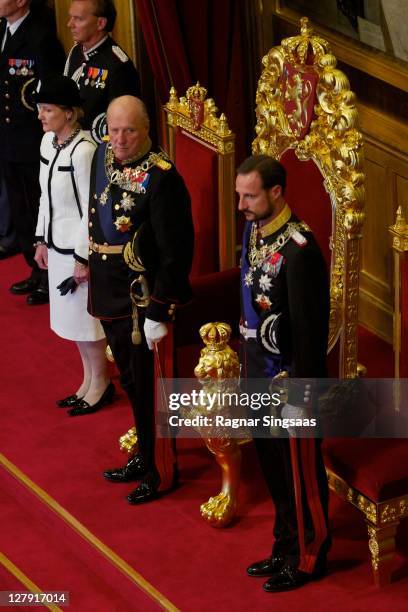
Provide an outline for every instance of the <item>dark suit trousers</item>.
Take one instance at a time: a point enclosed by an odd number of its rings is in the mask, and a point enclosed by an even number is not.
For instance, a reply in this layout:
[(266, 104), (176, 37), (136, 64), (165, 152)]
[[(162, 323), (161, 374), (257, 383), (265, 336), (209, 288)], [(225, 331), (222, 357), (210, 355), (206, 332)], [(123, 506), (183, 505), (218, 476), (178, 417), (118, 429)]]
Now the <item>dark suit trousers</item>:
[(16, 250), (18, 247), (18, 241), (13, 227), (11, 221), (11, 216), (9, 203), (1, 161), (0, 163), (0, 244), (7, 250)]
[[(143, 332), (141, 345), (134, 345), (131, 340), (132, 326), (132, 319), (130, 317), (111, 320), (101, 320), (106, 335), (107, 341), (111, 349), (120, 374), (121, 385), (130, 400), (134, 416), (138, 439), (139, 451), (148, 466), (149, 471), (153, 471), (155, 467), (154, 455), (155, 435), (154, 402), (154, 353), (148, 349)], [(144, 328), (141, 316), (139, 322), (140, 329)]]
[[(297, 567), (300, 559), (300, 546), (298, 534), (298, 526), (292, 462), (291, 458), (289, 438), (258, 438), (254, 440), (260, 462), (275, 508), (275, 522), (273, 531), (275, 539), (272, 554), (284, 557), (287, 563)], [(305, 473), (305, 467), (300, 459), (299, 465), (302, 496), (302, 503), (305, 544), (310, 545), (314, 540), (316, 535), (306, 494), (305, 479), (315, 478), (319, 495), (319, 502), (323, 512), (326, 529), (328, 522), (328, 491), (327, 478), (320, 448), (321, 440), (309, 440), (303, 441), (297, 438), (296, 443), (298, 447), (299, 456), (301, 456), (300, 445), (305, 444), (314, 444), (315, 460), (315, 473)], [(317, 551), (315, 569), (317, 570), (324, 565), (331, 541), (329, 535)]]
[(32, 269), (32, 277), (41, 279), (41, 284), (47, 284), (47, 272), (39, 269), (37, 264), (34, 260), (35, 250), (33, 246), (39, 206), (40, 194), (41, 194), (39, 182), (39, 162), (29, 163), (18, 163), (5, 161), (3, 163), (4, 175), (10, 207), (11, 219), (23, 254), (27, 263)]
[[(267, 437), (253, 437), (262, 470), (275, 507), (275, 520), (273, 532), (275, 539), (272, 554), (283, 557), (286, 563), (298, 567), (301, 559), (299, 525), (294, 480), (294, 467), (289, 438)], [(328, 483), (321, 450), (321, 439), (296, 439), (297, 469), (301, 492), (302, 501), (301, 505), (305, 545), (314, 552), (315, 561), (313, 569), (318, 570), (324, 566), (331, 541), (328, 534), (322, 542), (315, 529), (316, 515), (320, 519), (318, 523), (321, 531), (328, 533)], [(256, 392), (270, 393), (267, 371), (272, 367), (266, 363), (265, 351), (254, 341), (241, 342), (241, 361), (244, 367), (244, 376), (249, 379), (256, 379)], [(272, 414), (268, 407), (263, 414), (261, 409), (255, 416), (260, 417), (264, 414)], [(315, 523), (311, 514), (311, 502), (315, 513)], [(310, 495), (311, 488), (315, 494)]]

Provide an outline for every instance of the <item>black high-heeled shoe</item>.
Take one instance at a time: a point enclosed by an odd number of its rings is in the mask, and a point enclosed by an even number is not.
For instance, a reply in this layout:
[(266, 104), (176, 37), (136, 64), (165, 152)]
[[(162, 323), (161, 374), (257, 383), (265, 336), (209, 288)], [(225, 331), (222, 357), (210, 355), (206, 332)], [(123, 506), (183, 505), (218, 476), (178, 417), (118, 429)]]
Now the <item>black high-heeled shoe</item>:
[(115, 387), (111, 381), (100, 398), (95, 404), (91, 405), (86, 401), (82, 399), (77, 402), (75, 406), (68, 411), (68, 416), (80, 416), (93, 413), (99, 410), (104, 406), (112, 403), (114, 399), (115, 391)]
[(79, 397), (75, 394), (66, 397), (60, 400), (57, 400), (56, 403), (57, 406), (63, 408), (70, 408), (77, 405), (80, 400), (81, 402), (82, 398), (83, 397)]

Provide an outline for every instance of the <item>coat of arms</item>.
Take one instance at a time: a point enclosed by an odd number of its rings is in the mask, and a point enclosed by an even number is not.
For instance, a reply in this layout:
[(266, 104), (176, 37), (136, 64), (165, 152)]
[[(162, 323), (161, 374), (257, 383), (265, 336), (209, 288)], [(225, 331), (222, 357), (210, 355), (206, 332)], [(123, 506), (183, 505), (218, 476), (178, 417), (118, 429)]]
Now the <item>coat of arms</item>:
[(299, 139), (303, 139), (309, 129), (313, 116), (316, 87), (318, 76), (313, 72), (303, 71), (294, 68), (287, 63), (285, 63), (283, 71), (283, 102), (284, 110), (288, 120), (289, 125), (292, 131)]
[(188, 105), (190, 113), (190, 118), (193, 124), (194, 130), (198, 130), (201, 126), (204, 120), (204, 101), (207, 94), (207, 90), (198, 83), (194, 86), (190, 87), (187, 91), (187, 95)]

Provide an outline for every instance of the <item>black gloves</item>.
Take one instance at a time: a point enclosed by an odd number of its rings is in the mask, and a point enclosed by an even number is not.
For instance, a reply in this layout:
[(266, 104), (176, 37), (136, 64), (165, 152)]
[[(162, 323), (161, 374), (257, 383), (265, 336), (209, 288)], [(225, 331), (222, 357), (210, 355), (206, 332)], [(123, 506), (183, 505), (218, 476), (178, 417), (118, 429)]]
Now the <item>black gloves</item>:
[(63, 297), (64, 296), (70, 291), (72, 294), (77, 289), (78, 285), (75, 280), (73, 276), (66, 278), (61, 284), (60, 283), (57, 287)]

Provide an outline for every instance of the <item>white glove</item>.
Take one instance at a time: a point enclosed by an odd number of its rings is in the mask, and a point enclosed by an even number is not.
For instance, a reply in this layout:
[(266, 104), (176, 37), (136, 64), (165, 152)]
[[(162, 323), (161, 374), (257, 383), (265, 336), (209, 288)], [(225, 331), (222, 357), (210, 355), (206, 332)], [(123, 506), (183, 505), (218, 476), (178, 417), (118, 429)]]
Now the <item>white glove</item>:
[(146, 318), (144, 325), (144, 332), (146, 339), (147, 344), (149, 349), (153, 351), (153, 344), (160, 342), (168, 333), (167, 325), (163, 322), (159, 322)]

